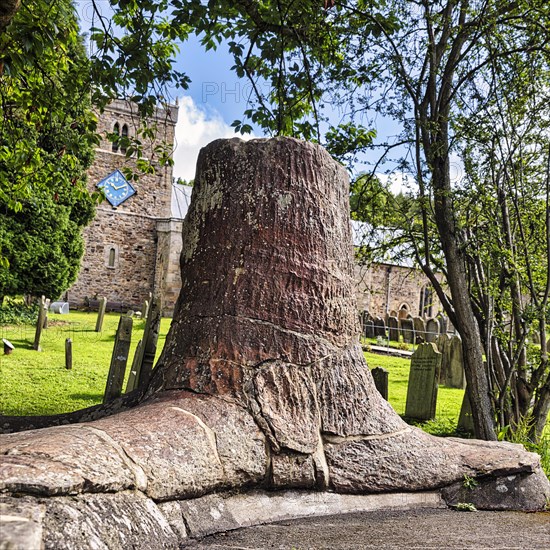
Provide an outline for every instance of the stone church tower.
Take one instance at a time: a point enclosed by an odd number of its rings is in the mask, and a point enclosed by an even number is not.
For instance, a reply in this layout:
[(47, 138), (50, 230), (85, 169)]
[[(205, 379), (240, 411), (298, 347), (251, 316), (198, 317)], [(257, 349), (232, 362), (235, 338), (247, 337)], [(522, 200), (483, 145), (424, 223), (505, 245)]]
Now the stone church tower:
[[(107, 198), (98, 206), (95, 218), (84, 232), (86, 246), (79, 278), (65, 296), (73, 306), (83, 305), (104, 296), (111, 307), (119, 309), (140, 308), (151, 292), (161, 298), (166, 312), (172, 310), (175, 297), (163, 289), (173, 276), (170, 272), (179, 270), (177, 258), (181, 250), (174, 251), (171, 220), (172, 168), (155, 165), (155, 174), (139, 174), (138, 181), (126, 181), (120, 170), (125, 167), (136, 168), (136, 160), (132, 158), (127, 159), (124, 151), (112, 144), (106, 137), (107, 132), (131, 137), (136, 136), (139, 121), (135, 105), (122, 101), (113, 101), (99, 118), (98, 127), (102, 140), (96, 151), (95, 160), (88, 174), (90, 192), (102, 187)], [(150, 154), (156, 146), (164, 144), (173, 147), (178, 108), (172, 105), (166, 109), (157, 109), (147, 124), (156, 126), (156, 138), (146, 145), (145, 155)]]

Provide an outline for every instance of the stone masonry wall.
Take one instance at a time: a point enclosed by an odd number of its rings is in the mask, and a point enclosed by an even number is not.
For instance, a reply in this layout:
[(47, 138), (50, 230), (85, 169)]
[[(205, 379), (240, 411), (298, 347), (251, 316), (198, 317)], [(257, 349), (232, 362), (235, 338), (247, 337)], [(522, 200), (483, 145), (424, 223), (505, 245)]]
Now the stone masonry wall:
[[(381, 263), (368, 266), (356, 266), (355, 271), (357, 303), (360, 311), (368, 310), (372, 315), (379, 315), (383, 316), (386, 312), (397, 311), (405, 304), (409, 312), (413, 316), (421, 315), (425, 312), (420, 311), (421, 301), (421, 295), (429, 282), (421, 270), (412, 268)], [(434, 315), (442, 309), (439, 301), (434, 291), (429, 302), (432, 307), (431, 312), (428, 316)]]

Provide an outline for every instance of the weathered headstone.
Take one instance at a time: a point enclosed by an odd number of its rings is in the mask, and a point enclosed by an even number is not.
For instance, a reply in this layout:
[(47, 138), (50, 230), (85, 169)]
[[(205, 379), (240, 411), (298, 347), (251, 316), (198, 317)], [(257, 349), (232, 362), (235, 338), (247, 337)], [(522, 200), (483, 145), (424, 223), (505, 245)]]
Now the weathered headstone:
[(151, 303), (147, 300), (145, 300), (142, 307), (141, 314), (142, 318), (146, 319), (148, 314), (149, 308), (149, 303)]
[(403, 342), (408, 343), (414, 343), (415, 339), (415, 335), (414, 326), (413, 320), (408, 318), (403, 318), (399, 320), (399, 328), (403, 338)]
[(374, 322), (375, 337), (381, 336), (382, 337), (386, 338), (386, 325), (384, 321), (385, 320), (380, 317), (375, 317)]
[(99, 299), (98, 315), (96, 323), (95, 332), (101, 332), (105, 314), (107, 302), (107, 298), (103, 297)]
[(376, 387), (379, 392), (386, 401), (388, 400), (388, 371), (381, 367), (377, 367), (371, 370), (374, 381)]
[(448, 384), (450, 365), (450, 346), (451, 338), (447, 334), (443, 334), (438, 336), (435, 342), (438, 350), (442, 355), (442, 360), (439, 379), (439, 384), (444, 385)]
[(427, 420), (435, 418), (438, 385), (437, 381), (441, 364), (441, 354), (433, 343), (427, 343), (425, 344), (420, 344), (412, 356), (411, 361), (406, 403), (405, 416), (419, 420)]
[(68, 302), (58, 301), (54, 301), (56, 302), (51, 303), (49, 308), (52, 313), (61, 314), (68, 314), (69, 312), (69, 304)]
[(397, 317), (390, 316), (388, 319), (389, 339), (390, 341), (399, 342), (399, 321)]
[(456, 335), (451, 338), (449, 346), (449, 368), (446, 384), (453, 388), (465, 388), (465, 379), (462, 340)]
[(423, 340), (426, 341), (426, 334), (425, 336), (426, 328), (425, 323), (422, 317), (416, 316), (418, 317), (413, 317), (413, 324), (415, 332), (416, 337), (422, 337)]
[(65, 342), (65, 365), (66, 369), (71, 370), (73, 366), (72, 340), (71, 338), (67, 338)]
[(409, 313), (407, 309), (405, 308), (401, 308), (398, 312), (397, 316), (399, 320), (400, 319), (406, 319)]
[(40, 343), (42, 332), (43, 331), (47, 316), (47, 309), (43, 301), (41, 301), (39, 307), (39, 312), (36, 327), (35, 336), (33, 344), (33, 349), (37, 351), (41, 351)]
[(460, 412), (458, 423), (458, 430), (464, 432), (472, 434), (475, 432), (472, 414), (470, 401), (467, 389), (466, 390), (463, 399)]
[(436, 342), (437, 337), (440, 333), (440, 326), (439, 321), (435, 318), (429, 318), (426, 323), (426, 342)]
[(445, 315), (441, 314), (440, 313), (437, 317), (438, 321), (439, 319), (440, 330), (440, 334), (446, 334), (448, 330), (448, 319)]
[(139, 387), (145, 386), (148, 382), (151, 375), (157, 344), (160, 326), (161, 314), (159, 304), (154, 299), (149, 309), (149, 314), (146, 321), (143, 337), (141, 344), (136, 351), (130, 375), (127, 382), (126, 393), (127, 393)]
[(365, 337), (368, 338), (375, 338), (375, 328), (374, 323), (372, 320), (368, 320), (365, 325)]
[(537, 330), (533, 330), (531, 334), (531, 339), (534, 345), (540, 345), (541, 341), (539, 332)]
[(4, 354), (7, 355), (11, 354), (14, 350), (15, 348), (13, 344), (8, 340), (4, 338), (2, 339), (4, 350)]
[(120, 396), (122, 392), (122, 387), (128, 359), (131, 340), (133, 320), (128, 316), (121, 316), (119, 322), (114, 344), (110, 367), (104, 396), (103, 403), (107, 403)]

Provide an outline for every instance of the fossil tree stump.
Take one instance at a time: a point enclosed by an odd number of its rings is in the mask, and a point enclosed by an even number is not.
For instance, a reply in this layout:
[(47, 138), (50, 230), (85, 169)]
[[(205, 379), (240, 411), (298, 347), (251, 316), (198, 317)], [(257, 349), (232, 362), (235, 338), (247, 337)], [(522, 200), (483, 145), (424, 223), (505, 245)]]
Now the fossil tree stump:
[[(237, 139), (215, 141), (201, 151), (189, 213), (184, 223), (181, 264), (183, 284), (170, 332), (141, 406), (91, 422), (4, 435), (0, 439), (0, 511), (10, 529), (0, 529), (1, 535), (26, 547), (34, 540), (48, 548), (88, 548), (99, 541), (107, 547), (175, 548), (190, 533), (205, 534), (201, 509), (209, 521), (220, 518), (212, 530), (242, 526), (247, 519), (228, 519), (223, 505), (208, 513), (204, 500), (234, 489), (297, 489), (359, 494), (389, 492), (438, 491), (447, 503), (470, 502), (488, 509), (541, 510), (550, 496), (550, 486), (540, 467), (539, 458), (518, 445), (435, 438), (404, 423), (376, 389), (359, 344), (358, 316), (354, 302), (353, 261), (346, 172), (322, 147), (288, 138), (245, 141)], [(477, 485), (462, 486), (466, 475), (476, 479)]]

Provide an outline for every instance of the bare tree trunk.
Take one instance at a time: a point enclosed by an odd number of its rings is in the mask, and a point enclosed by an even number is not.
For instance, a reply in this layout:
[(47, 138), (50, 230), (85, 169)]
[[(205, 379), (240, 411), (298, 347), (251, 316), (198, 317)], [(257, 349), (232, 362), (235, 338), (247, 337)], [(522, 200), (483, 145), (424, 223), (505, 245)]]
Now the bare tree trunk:
[(482, 352), (483, 348), (479, 328), (473, 311), (468, 289), (464, 257), (460, 250), (451, 201), (451, 190), (449, 174), (448, 155), (433, 160), (433, 181), (435, 200), (434, 206), (436, 221), (443, 251), (445, 256), (448, 275), (447, 279), (451, 292), (457, 327), (456, 327), (462, 338), (465, 364), (465, 372), (476, 436), (481, 439), (496, 440), (495, 425), (489, 390), (488, 377), (484, 366)]
[(19, 9), (21, 4), (21, 0), (2, 0), (2, 3), (0, 5), (0, 34), (4, 31), (11, 21)]

